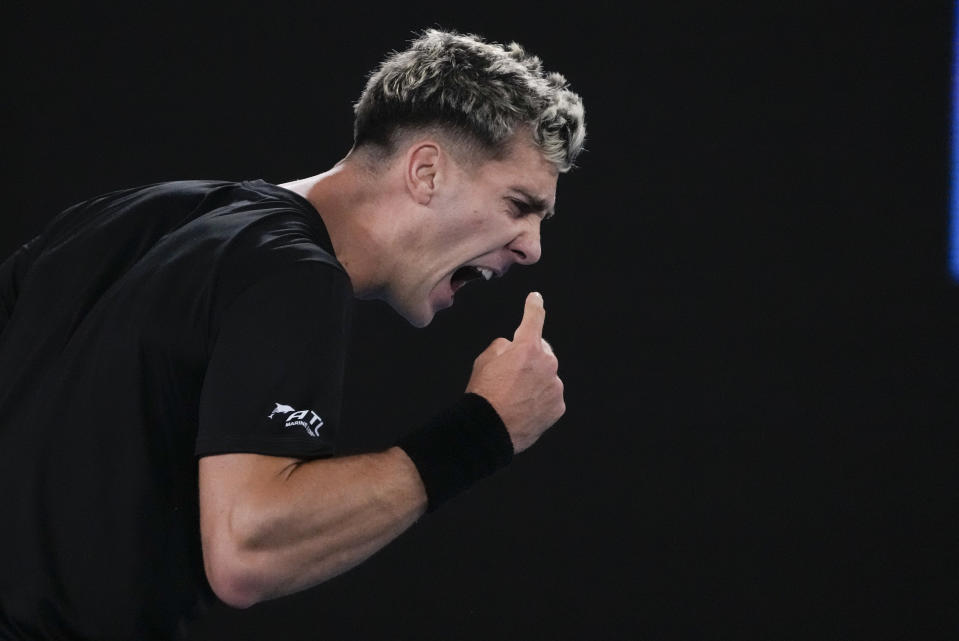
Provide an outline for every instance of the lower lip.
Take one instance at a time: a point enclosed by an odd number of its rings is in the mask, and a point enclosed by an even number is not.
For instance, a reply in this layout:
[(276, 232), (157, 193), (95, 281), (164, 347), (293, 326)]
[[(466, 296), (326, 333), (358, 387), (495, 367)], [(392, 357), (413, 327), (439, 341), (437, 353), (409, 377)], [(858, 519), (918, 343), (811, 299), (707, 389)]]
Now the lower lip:
[(456, 289), (453, 287), (451, 282), (448, 278), (434, 291), (434, 295), (432, 298), (433, 305), (435, 310), (445, 309), (451, 307), (454, 302), (454, 297)]

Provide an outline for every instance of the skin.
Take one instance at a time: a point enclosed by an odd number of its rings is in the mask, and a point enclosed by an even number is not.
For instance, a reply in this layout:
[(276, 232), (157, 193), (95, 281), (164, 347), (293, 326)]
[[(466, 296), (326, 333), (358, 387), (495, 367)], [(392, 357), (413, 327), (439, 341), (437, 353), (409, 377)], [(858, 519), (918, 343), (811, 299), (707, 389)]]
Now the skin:
[[(414, 325), (426, 326), (438, 311), (452, 304), (451, 274), (464, 265), (484, 265), (503, 275), (513, 264), (532, 264), (540, 258), (539, 225), (554, 206), (557, 173), (521, 131), (503, 158), (465, 166), (457, 162), (440, 137), (413, 137), (384, 164), (372, 169), (368, 158), (354, 151), (329, 172), (282, 185), (310, 200), (327, 226), (338, 259), (350, 275), (357, 297), (383, 299)], [(403, 532), (425, 512), (428, 500), (417, 470), (404, 451), (395, 446), (384, 452), (311, 461), (251, 454), (229, 454), (205, 457), (199, 461), (200, 524), (205, 570), (215, 594), (226, 603), (237, 608), (305, 589), (357, 565)], [(522, 320), (512, 339), (498, 338), (476, 358), (466, 391), (483, 395), (502, 417), (518, 454), (534, 443), (565, 411), (557, 359), (542, 336), (545, 313), (542, 296), (533, 292), (527, 297)]]
[(467, 263), (490, 267), (500, 276), (514, 264), (530, 265), (540, 259), (540, 223), (554, 208), (558, 172), (523, 133), (517, 135), (504, 158), (465, 166), (458, 162), (440, 137), (414, 138), (388, 166), (372, 173), (363, 156), (351, 155), (327, 173), (282, 185), (306, 197), (320, 213), (333, 241), (335, 254), (350, 275), (357, 298), (384, 300), (416, 327), (427, 326), (437, 311), (452, 304), (448, 285), (450, 274)]

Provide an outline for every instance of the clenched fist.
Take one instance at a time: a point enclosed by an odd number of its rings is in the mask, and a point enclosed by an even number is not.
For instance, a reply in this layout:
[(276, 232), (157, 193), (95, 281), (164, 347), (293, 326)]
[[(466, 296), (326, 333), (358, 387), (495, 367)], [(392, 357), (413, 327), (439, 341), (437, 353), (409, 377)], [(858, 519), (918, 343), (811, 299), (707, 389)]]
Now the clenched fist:
[(500, 415), (511, 437), (515, 453), (519, 453), (534, 443), (544, 431), (553, 425), (565, 411), (562, 382), (558, 376), (558, 360), (550, 347), (542, 337), (545, 314), (543, 297), (534, 291), (527, 296), (522, 320), (511, 341), (504, 338), (497, 338), (475, 361), (466, 392), (476, 393), (487, 399)]

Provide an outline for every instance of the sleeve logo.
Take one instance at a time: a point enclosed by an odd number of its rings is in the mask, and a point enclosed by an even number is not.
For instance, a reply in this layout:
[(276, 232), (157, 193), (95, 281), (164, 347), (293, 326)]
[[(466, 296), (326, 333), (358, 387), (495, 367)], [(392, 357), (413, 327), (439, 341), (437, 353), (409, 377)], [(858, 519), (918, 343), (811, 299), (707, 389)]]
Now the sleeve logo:
[(275, 403), (275, 407), (269, 415), (268, 419), (272, 419), (278, 414), (282, 414), (286, 415), (285, 427), (289, 428), (293, 428), (298, 426), (303, 427), (310, 436), (315, 437), (319, 436), (319, 429), (325, 424), (321, 417), (311, 410), (297, 410), (291, 406), (278, 403)]

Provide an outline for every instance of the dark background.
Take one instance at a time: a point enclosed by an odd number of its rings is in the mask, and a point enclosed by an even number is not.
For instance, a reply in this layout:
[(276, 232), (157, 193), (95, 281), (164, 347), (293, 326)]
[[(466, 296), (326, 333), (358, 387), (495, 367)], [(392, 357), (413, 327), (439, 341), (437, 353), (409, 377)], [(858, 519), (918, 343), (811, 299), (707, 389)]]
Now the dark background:
[(379, 303), (358, 304), (345, 410), (350, 449), (382, 447), (450, 402), (464, 389), (473, 357), (497, 335), (509, 335), (519, 320), (524, 293), (535, 287), (546, 295), (548, 337), (560, 357), (569, 412), (538, 444), (502, 471), (425, 519), (364, 565), (310, 591), (239, 612), (216, 609), (194, 627), (201, 639), (816, 639), (959, 639), (959, 527), (957, 459), (959, 289), (947, 273), (951, 3), (651, 3), (626, 11), (599, 3), (452, 7), (283, 4), (71, 6), (18, 2), (5, 5), (3, 20), (4, 127), (0, 251), (5, 256), (65, 206), (102, 192), (165, 179), (196, 178), (291, 180), (325, 170), (346, 153), (351, 141), (351, 107), (369, 70), (390, 50), (403, 48), (414, 30), (436, 25), (522, 43), (567, 77), (586, 103), (589, 141), (578, 170), (560, 179), (557, 217), (544, 226), (544, 261), (491, 286), (472, 286), (426, 330), (411, 329)]

